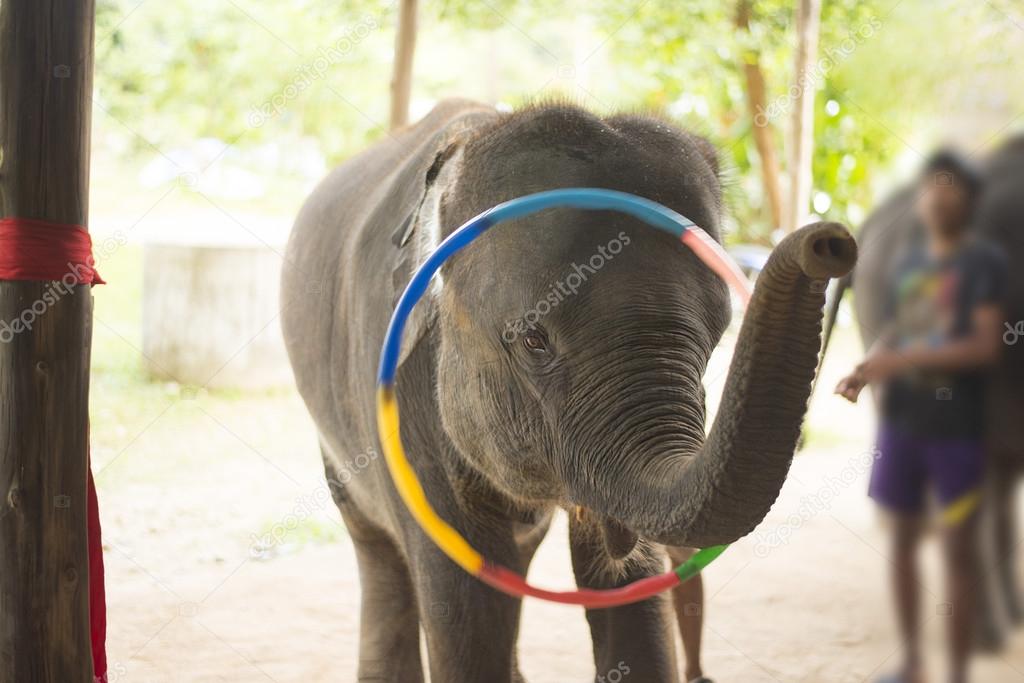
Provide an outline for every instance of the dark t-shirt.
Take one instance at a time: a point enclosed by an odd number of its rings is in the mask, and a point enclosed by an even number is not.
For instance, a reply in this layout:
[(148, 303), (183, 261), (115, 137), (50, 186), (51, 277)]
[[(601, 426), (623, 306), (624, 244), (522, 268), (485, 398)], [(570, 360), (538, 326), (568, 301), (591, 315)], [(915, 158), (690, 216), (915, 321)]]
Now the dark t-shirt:
[[(954, 254), (941, 260), (931, 259), (920, 251), (911, 256), (897, 272), (895, 290), (892, 295), (889, 318), (893, 335), (890, 344), (895, 350), (922, 345), (937, 346), (973, 332), (973, 317), (978, 307), (989, 304), (1001, 304), (1005, 292), (1006, 264), (1002, 253), (991, 244), (976, 239), (966, 244)], [(889, 424), (907, 433), (945, 438), (975, 438), (981, 436), (984, 428), (984, 404), (986, 373), (980, 370), (954, 372), (918, 369), (913, 369), (887, 382), (882, 405), (883, 416)]]

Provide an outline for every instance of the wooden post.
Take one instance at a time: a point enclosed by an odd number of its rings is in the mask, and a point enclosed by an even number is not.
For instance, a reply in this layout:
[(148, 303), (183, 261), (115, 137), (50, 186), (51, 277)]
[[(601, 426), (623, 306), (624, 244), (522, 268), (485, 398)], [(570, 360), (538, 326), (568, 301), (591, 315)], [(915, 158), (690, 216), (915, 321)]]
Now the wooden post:
[[(771, 231), (781, 227), (783, 219), (783, 204), (779, 165), (776, 153), (769, 106), (767, 100), (767, 88), (758, 52), (745, 50), (741, 57), (746, 89), (748, 107), (752, 121), (752, 133), (761, 163), (762, 183), (767, 204), (770, 212)], [(752, 0), (740, 0), (735, 21), (737, 29), (749, 35), (752, 9)]]
[(790, 199), (787, 212), (787, 231), (791, 232), (804, 224), (807, 214), (812, 182), (812, 171), (814, 131), (814, 107), (817, 84), (817, 77), (812, 68), (817, 57), (820, 21), (821, 0), (797, 0), (796, 26), (797, 30), (797, 47), (795, 61), (795, 99), (793, 103), (789, 170), (790, 182)]
[(393, 74), (391, 84), (390, 128), (393, 130), (408, 124), (413, 74), (413, 66), (417, 28), (417, 0), (400, 0), (399, 16), (395, 44)]
[[(89, 583), (87, 530), (88, 396), (92, 300), (88, 284), (55, 295), (54, 283), (0, 281), (0, 681), (71, 683), (93, 681), (89, 623)], [(94, 32), (94, 0), (3, 0), (0, 7), (0, 206), (3, 217), (33, 218), (85, 225), (88, 205), (89, 144)], [(11, 323), (19, 319), (28, 329), (14, 333)]]

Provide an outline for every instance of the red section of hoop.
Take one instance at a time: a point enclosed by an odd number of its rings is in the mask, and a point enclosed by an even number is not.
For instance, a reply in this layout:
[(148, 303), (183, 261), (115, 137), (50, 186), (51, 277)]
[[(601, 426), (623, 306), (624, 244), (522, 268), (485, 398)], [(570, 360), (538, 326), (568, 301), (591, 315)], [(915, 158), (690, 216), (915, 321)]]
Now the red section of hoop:
[(699, 258), (721, 277), (740, 298), (745, 309), (752, 295), (752, 289), (749, 281), (738, 268), (735, 263), (726, 253), (723, 248), (701, 229), (693, 227), (684, 231), (680, 240), (691, 249)]
[(669, 572), (639, 580), (617, 589), (594, 590), (585, 588), (569, 591), (550, 591), (530, 585), (522, 576), (502, 566), (489, 563), (485, 563), (478, 576), (482, 581), (501, 591), (514, 596), (530, 596), (565, 604), (582, 605), (589, 609), (615, 607), (631, 603), (651, 597), (678, 584), (680, 579), (675, 573)]

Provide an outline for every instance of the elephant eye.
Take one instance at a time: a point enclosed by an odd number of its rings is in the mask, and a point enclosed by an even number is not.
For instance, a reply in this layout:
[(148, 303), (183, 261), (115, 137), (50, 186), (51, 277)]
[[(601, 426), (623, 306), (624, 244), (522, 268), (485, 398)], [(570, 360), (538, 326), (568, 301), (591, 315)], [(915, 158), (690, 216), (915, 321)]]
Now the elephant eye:
[(523, 345), (530, 351), (534, 353), (545, 353), (548, 349), (547, 341), (542, 334), (536, 331), (529, 331), (523, 335)]

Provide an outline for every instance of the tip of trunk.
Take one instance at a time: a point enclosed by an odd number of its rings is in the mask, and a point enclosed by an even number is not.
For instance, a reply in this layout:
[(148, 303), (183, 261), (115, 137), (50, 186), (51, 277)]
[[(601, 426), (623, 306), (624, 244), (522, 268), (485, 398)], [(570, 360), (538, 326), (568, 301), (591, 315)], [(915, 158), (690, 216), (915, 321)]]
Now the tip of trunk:
[(853, 268), (857, 258), (857, 245), (853, 238), (843, 225), (833, 222), (819, 222), (806, 226), (792, 236), (801, 241), (796, 254), (800, 268), (807, 276), (818, 279), (824, 279), (843, 276)]

